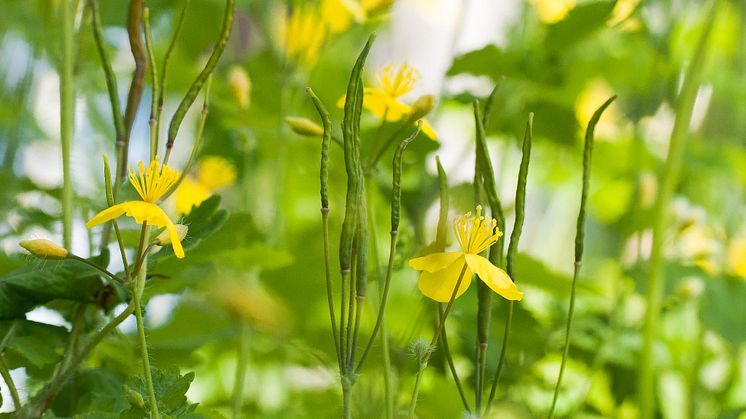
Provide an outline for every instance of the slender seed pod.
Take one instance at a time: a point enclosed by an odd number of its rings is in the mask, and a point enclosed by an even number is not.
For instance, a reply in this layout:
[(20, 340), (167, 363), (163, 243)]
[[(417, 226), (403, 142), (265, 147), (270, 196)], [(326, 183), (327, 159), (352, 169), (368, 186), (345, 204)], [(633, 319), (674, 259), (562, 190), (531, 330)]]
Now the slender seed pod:
[(105, 77), (107, 89), (109, 96), (117, 141), (121, 141), (125, 135), (125, 127), (120, 105), (119, 92), (118, 94), (116, 76), (112, 68), (111, 61), (105, 49), (97, 0), (88, 0), (89, 7), (91, 11), (92, 25), (94, 39), (101, 62)]
[[(422, 121), (420, 120), (417, 125), (417, 129), (405, 139), (401, 141), (394, 154), (393, 161), (392, 191), (391, 220), (391, 232), (398, 231), (400, 221), (401, 201), (401, 178), (403, 153), (406, 148), (420, 133), (422, 126)], [(443, 168), (439, 164), (440, 171)]]
[(190, 87), (175, 112), (169, 125), (168, 138), (166, 145), (166, 154), (164, 158), (164, 164), (166, 164), (181, 124), (188, 110), (195, 100), (200, 90), (214, 70), (227, 44), (231, 31), (234, 16), (235, 0), (226, 0), (226, 7), (220, 36), (205, 66)]
[(105, 192), (108, 206), (114, 206), (114, 201), (112, 187), (112, 182), (110, 168), (107, 154), (103, 155), (104, 170)]
[(350, 271), (353, 242), (357, 226), (359, 194), (359, 186), (362, 176), (359, 167), (359, 157), (356, 142), (359, 142), (359, 122), (362, 109), (362, 82), (361, 78), (363, 66), (376, 35), (372, 34), (357, 59), (352, 71), (348, 86), (344, 110), (343, 131), (345, 166), (347, 175), (347, 191), (344, 217), (340, 241), (339, 255), (341, 272)]
[(526, 189), (531, 150), (532, 146), (532, 135), (533, 113), (530, 113), (527, 121), (522, 148), (522, 157), (520, 165), (515, 200), (515, 217), (513, 229), (511, 233), (506, 259), (506, 271), (511, 278), (515, 281), (513, 274), (514, 263), (525, 217), (525, 207)]
[(328, 173), (329, 151), (329, 146), (331, 138), (331, 122), (329, 114), (323, 104), (310, 87), (306, 87), (306, 93), (310, 96), (317, 111), (322, 120), (323, 130), (320, 169), (320, 187), (321, 205), (322, 209), (328, 209)]
[(436, 233), (435, 250), (441, 252), (445, 250), (447, 243), (448, 220), (449, 204), (449, 194), (447, 180), (447, 176), (439, 158), (436, 155), (436, 161), (439, 179), (440, 205), (439, 215)]

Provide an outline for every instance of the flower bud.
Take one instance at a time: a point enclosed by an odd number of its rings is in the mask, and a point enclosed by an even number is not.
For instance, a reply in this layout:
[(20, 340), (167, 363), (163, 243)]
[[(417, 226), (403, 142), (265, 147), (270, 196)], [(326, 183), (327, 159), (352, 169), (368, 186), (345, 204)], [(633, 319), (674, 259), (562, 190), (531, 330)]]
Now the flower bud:
[(132, 389), (126, 385), (123, 385), (128, 398), (130, 405), (137, 408), (144, 409), (146, 406), (143, 396), (138, 392)]
[(250, 105), (252, 86), (248, 73), (242, 68), (238, 66), (232, 66), (228, 76), (230, 89), (235, 101), (241, 109), (248, 109)]
[(289, 116), (285, 118), (286, 122), (294, 132), (298, 134), (303, 136), (318, 137), (322, 137), (324, 133), (323, 128), (314, 122), (306, 118), (300, 117), (293, 117)]
[(33, 255), (39, 258), (46, 259), (64, 259), (68, 257), (68, 251), (49, 240), (43, 239), (36, 239), (34, 240), (29, 240), (20, 242), (19, 245), (28, 251)]
[(422, 367), (424, 364), (429, 352), (431, 352), (430, 344), (426, 340), (422, 338), (417, 338), (410, 346), (410, 351), (414, 357), (418, 365), (418, 366)]
[[(160, 246), (165, 246), (171, 244), (171, 238), (168, 229), (165, 229), (154, 239), (153, 244)], [(175, 226), (179, 240), (180, 242), (184, 239), (188, 232), (188, 226), (181, 224), (175, 224)]]
[(412, 106), (410, 115), (409, 116), (409, 121), (415, 121), (422, 118), (428, 114), (432, 110), (434, 106), (434, 97), (431, 95), (423, 95), (415, 101), (415, 102)]

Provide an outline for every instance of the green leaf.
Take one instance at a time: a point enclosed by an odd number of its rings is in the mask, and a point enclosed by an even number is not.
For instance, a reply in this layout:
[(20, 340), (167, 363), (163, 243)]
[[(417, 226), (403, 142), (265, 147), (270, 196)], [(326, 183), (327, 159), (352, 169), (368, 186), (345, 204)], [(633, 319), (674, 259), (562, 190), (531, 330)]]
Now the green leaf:
[(744, 328), (744, 319), (746, 319), (746, 307), (743, 303), (746, 299), (746, 282), (738, 278), (725, 278), (723, 279), (715, 279), (706, 282), (707, 286), (706, 291), (702, 299), (702, 320), (705, 326), (715, 331), (724, 338), (736, 345), (746, 340), (746, 328)]
[[(152, 369), (153, 381), (154, 390), (160, 414), (164, 416), (188, 418), (196, 417), (192, 414), (198, 405), (190, 403), (185, 395), (194, 379), (194, 372), (181, 375), (177, 367), (171, 367), (165, 370)], [(141, 394), (147, 405), (148, 399), (145, 381), (142, 375), (138, 375), (129, 379), (127, 384), (129, 388)], [(122, 412), (121, 418), (139, 419), (144, 417), (148, 417), (148, 413), (145, 408), (131, 405), (130, 409)]]
[[(93, 302), (94, 295), (103, 285), (98, 271), (75, 260), (47, 261), (32, 259), (27, 265), (15, 271), (0, 277), (0, 320), (12, 319), (21, 317), (36, 306), (58, 299), (86, 302)], [(106, 266), (108, 262), (108, 251), (90, 260), (102, 266)]]
[(578, 5), (571, 10), (565, 19), (549, 26), (546, 35), (546, 39), (545, 43), (547, 51), (559, 51), (572, 45), (582, 40), (603, 26), (610, 16), (617, 1), (597, 1)]
[(21, 319), (9, 321), (0, 321), (0, 339), (9, 336), (3, 354), (10, 369), (25, 367), (30, 374), (35, 375), (38, 371), (51, 368), (60, 360), (63, 347), (67, 339), (68, 333), (67, 328)]
[(451, 76), (464, 73), (479, 76), (489, 76), (496, 80), (498, 75), (504, 73), (509, 66), (507, 58), (507, 54), (494, 45), (490, 44), (481, 49), (468, 52), (455, 58), (451, 67), (448, 71), (446, 75)]

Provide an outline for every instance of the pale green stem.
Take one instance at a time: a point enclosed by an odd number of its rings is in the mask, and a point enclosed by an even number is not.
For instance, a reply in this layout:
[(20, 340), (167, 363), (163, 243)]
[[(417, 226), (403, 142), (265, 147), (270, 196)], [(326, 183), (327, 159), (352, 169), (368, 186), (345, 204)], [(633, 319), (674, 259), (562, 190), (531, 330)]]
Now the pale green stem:
[(442, 316), (440, 316), (437, 328), (427, 351), (419, 363), (415, 384), (410, 402), (408, 418), (413, 419), (415, 415), (416, 406), (420, 385), (422, 375), (428, 364), (431, 355), (434, 350), (444, 328), (446, 320), (454, 303), (457, 293), (464, 278), (467, 268), (466, 262), (464, 264), (449, 301), (445, 308)]
[(145, 221), (142, 227), (139, 250), (138, 254), (143, 255), (137, 273), (135, 287), (133, 291), (133, 298), (141, 356), (143, 364), (143, 368), (147, 391), (149, 406), (152, 419), (160, 419), (157, 402), (155, 395), (148, 351), (144, 324), (142, 314), (142, 306), (141, 301), (144, 290), (147, 273), (147, 257), (144, 245), (149, 235), (149, 227)]
[(247, 321), (243, 320), (241, 323), (240, 339), (235, 381), (233, 390), (232, 411), (232, 418), (237, 419), (241, 417), (241, 411), (243, 404), (243, 397), (246, 374), (248, 367), (249, 347), (250, 327)]
[(62, 59), (60, 71), (60, 133), (62, 157), (63, 175), (62, 207), (63, 217), (63, 241), (65, 249), (72, 250), (72, 224), (73, 188), (71, 178), (70, 156), (73, 133), (74, 115), (73, 45), (73, 18), (70, 1), (65, 0), (60, 3), (61, 10), (62, 40)]
[(686, 139), (706, 54), (710, 43), (708, 42), (719, 2), (714, 0), (709, 5), (704, 26), (694, 55), (685, 76), (676, 106), (676, 117), (670, 139), (668, 154), (660, 182), (661, 186), (653, 212), (653, 237), (647, 285), (646, 302), (646, 309), (643, 332), (643, 345), (640, 362), (639, 384), (638, 382), (640, 414), (640, 419), (651, 419), (655, 417), (656, 405), (654, 346), (658, 328), (664, 281), (664, 247), (666, 228), (669, 223), (667, 211), (677, 185), (682, 165)]

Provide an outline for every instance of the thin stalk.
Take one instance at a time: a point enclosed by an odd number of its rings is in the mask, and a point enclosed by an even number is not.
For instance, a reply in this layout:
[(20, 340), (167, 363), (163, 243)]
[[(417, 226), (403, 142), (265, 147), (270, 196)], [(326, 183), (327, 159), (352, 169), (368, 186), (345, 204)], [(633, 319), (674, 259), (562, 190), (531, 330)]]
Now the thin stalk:
[(650, 419), (655, 416), (656, 404), (655, 374), (653, 349), (657, 332), (663, 294), (664, 276), (664, 246), (666, 230), (668, 224), (667, 211), (679, 180), (682, 166), (687, 134), (706, 56), (710, 45), (709, 40), (720, 1), (712, 0), (708, 7), (704, 25), (690, 65), (686, 73), (676, 105), (675, 120), (670, 139), (668, 152), (660, 183), (661, 187), (653, 211), (652, 246), (649, 267), (646, 297), (647, 309), (645, 315), (643, 331), (643, 346), (641, 356), (639, 381), (638, 385), (640, 412), (641, 419)]
[(570, 301), (568, 311), (568, 315), (565, 333), (565, 340), (562, 358), (559, 372), (555, 388), (551, 407), (548, 414), (548, 418), (551, 419), (553, 416), (569, 352), (572, 322), (576, 297), (576, 285), (582, 263), (584, 247), (584, 231), (586, 215), (586, 207), (589, 188), (594, 135), (595, 127), (604, 111), (616, 98), (615, 95), (601, 105), (594, 113), (590, 121), (586, 130), (583, 157), (583, 166), (582, 183), (580, 207), (576, 226), (574, 266)]
[(14, 405), (15, 412), (21, 412), (22, 404), (16, 387), (7, 365), (2, 357), (2, 354), (8, 342), (14, 335), (17, 323), (13, 322), (7, 333), (5, 335), (0, 343), (0, 374), (4, 380), (10, 392)]
[(186, 0), (180, 14), (170, 42), (164, 57), (162, 67), (161, 76), (159, 81), (156, 120), (156, 137), (158, 142), (160, 137), (164, 100), (169, 62), (185, 20), (186, 12), (190, 2), (190, 0)]
[(143, 45), (141, 33), (141, 25), (144, 0), (130, 0), (127, 25), (130, 47), (135, 63), (135, 67), (128, 94), (127, 102), (124, 114), (124, 119), (125, 135), (121, 150), (121, 155), (118, 155), (118, 172), (115, 180), (114, 193), (116, 198), (119, 187), (126, 177), (126, 165), (128, 160), (129, 142), (134, 122), (139, 106), (144, 88), (144, 82), (147, 66), (147, 60)]
[[(129, 283), (132, 279), (132, 277), (129, 268), (128, 260), (125, 249), (120, 229), (119, 228), (118, 223), (116, 219), (112, 221), (123, 265), (123, 270), (125, 274), (125, 278)], [(103, 154), (104, 169), (105, 191), (108, 206), (110, 207), (115, 204), (114, 195), (112, 189), (112, 184), (111, 173), (107, 155)], [(108, 246), (108, 239), (106, 240), (102, 240), (102, 246)]]
[(345, 363), (347, 351), (347, 347), (345, 344), (346, 307), (347, 303), (346, 297), (348, 284), (351, 282), (350, 277), (350, 270), (341, 272), (341, 277), (340, 308), (339, 334), (340, 350), (340, 355), (341, 361), (340, 368), (340, 372), (344, 377), (345, 371)]
[(37, 418), (42, 416), (49, 407), (59, 392), (61, 388), (73, 374), (94, 348), (110, 333), (133, 313), (135, 304), (131, 301), (127, 308), (121, 313), (104, 326), (79, 353), (72, 357), (66, 369), (54, 379), (44, 390), (36, 405), (32, 410), (31, 417)]
[(375, 155), (377, 146), (385, 124), (389, 109), (386, 105), (379, 125), (376, 131), (371, 147), (370, 151), (370, 155), (367, 166), (371, 169), (372, 165), (373, 159)]
[(122, 284), (127, 282), (123, 279), (97, 264), (79, 256), (75, 255), (69, 255), (68, 258), (73, 259), (85, 264), (95, 269), (104, 274), (111, 279)]
[(464, 278), (467, 268), (466, 262), (465, 262), (448, 303), (445, 308), (443, 314), (440, 318), (434, 335), (431, 341), (428, 349), (419, 363), (415, 384), (410, 402), (409, 413), (408, 415), (409, 419), (413, 419), (415, 414), (416, 406), (420, 385), (422, 375), (428, 364), (431, 354), (432, 354), (444, 328), (445, 322), (450, 311), (454, 303), (457, 293)]
[(142, 315), (142, 297), (144, 290), (147, 273), (147, 264), (145, 243), (149, 234), (149, 227), (147, 222), (143, 222), (138, 253), (141, 257), (142, 263), (138, 263), (136, 281), (133, 293), (134, 310), (136, 318), (138, 336), (146, 386), (148, 398), (148, 403), (152, 418), (156, 419), (160, 418), (157, 401), (155, 394), (145, 332), (145, 328)]
[[(440, 342), (450, 370), (458, 391), (462, 402), (467, 413), (471, 413), (471, 409), (468, 402), (462, 383), (457, 373), (450, 348), (448, 343), (448, 339), (446, 329), (444, 328), (441, 334)], [(443, 317), (443, 305), (438, 303), (437, 307), (439, 319)]]
[(397, 129), (386, 141), (380, 149), (368, 163), (367, 170), (370, 171), (377, 163), (386, 151), (402, 133), (409, 126), (412, 121), (404, 120)]
[(157, 66), (154, 53), (150, 21), (150, 13), (149, 8), (145, 7), (143, 13), (143, 22), (146, 46), (146, 50), (148, 55), (148, 64), (150, 69), (151, 81), (151, 111), (149, 120), (150, 136), (150, 161), (154, 160), (157, 155), (158, 145), (157, 116), (158, 87), (159, 89)]
[(232, 419), (238, 419), (241, 415), (241, 411), (243, 404), (243, 398), (244, 388), (248, 366), (248, 362), (250, 343), (249, 339), (250, 335), (250, 327), (247, 321), (242, 320), (241, 325), (240, 339), (236, 372), (232, 401)]
[(338, 363), (340, 370), (343, 368), (342, 352), (343, 354), (340, 342), (340, 336), (337, 332), (337, 324), (336, 324), (332, 290), (331, 267), (329, 245), (329, 208), (322, 208), (321, 212), (322, 214), (323, 238), (324, 246), (325, 268), (325, 280), (326, 286), (328, 307), (330, 318), (332, 333), (334, 340), (336, 354), (338, 359)]
[[(506, 272), (515, 282), (514, 267), (514, 263), (518, 250), (518, 246), (525, 217), (525, 205), (527, 181), (532, 144), (533, 113), (530, 113), (526, 125), (522, 147), (522, 157), (519, 170), (515, 199), (515, 218), (506, 256)], [(495, 397), (498, 383), (505, 362), (512, 322), (515, 302), (509, 300), (505, 327), (502, 341), (501, 350), (495, 374), (491, 386), (490, 392), (487, 403), (485, 407), (485, 416), (489, 411), (490, 407)]]
[(60, 72), (60, 133), (63, 171), (62, 210), (63, 220), (63, 245), (68, 250), (72, 249), (72, 229), (73, 201), (74, 193), (72, 184), (70, 158), (74, 121), (74, 90), (73, 67), (73, 17), (70, 0), (66, 0), (60, 3), (61, 17), (62, 57)]
[(350, 279), (348, 301), (347, 299), (348, 306), (347, 310), (348, 316), (346, 326), (346, 348), (347, 352), (345, 354), (345, 371), (349, 372), (352, 367), (350, 361), (352, 354), (352, 343), (353, 329), (355, 314), (356, 292), (356, 287), (357, 283), (356, 278), (357, 268), (357, 249), (353, 247), (351, 272)]

